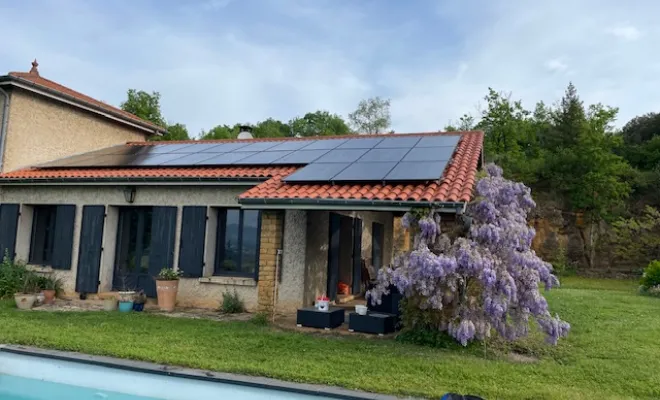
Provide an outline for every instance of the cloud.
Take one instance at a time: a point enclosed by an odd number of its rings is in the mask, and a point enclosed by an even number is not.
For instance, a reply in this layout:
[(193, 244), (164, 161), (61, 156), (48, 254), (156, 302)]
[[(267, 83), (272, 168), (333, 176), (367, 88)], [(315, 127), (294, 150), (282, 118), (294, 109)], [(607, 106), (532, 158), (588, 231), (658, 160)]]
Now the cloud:
[(631, 25), (622, 25), (616, 27), (609, 30), (609, 33), (620, 39), (628, 41), (634, 41), (639, 39), (642, 35), (640, 31), (635, 27)]
[(378, 96), (391, 98), (393, 127), (397, 132), (437, 130), (466, 113), (475, 114), (488, 87), (508, 92), (531, 108), (537, 100), (553, 103), (562, 95), (570, 77), (586, 103), (601, 102), (621, 108), (620, 122), (658, 107), (656, 94), (660, 89), (660, 55), (648, 51), (648, 43), (660, 41), (660, 32), (652, 16), (660, 13), (660, 3), (644, 0), (644, 7), (629, 7), (615, 0), (556, 1), (531, 3), (521, 0), (494, 2), (483, 0), (416, 2), (380, 8), (377, 2), (280, 0), (260, 3), (213, 0), (205, 2), (159, 3), (120, 1), (109, 3), (43, 0), (31, 8), (20, 2), (0, 2), (1, 34), (12, 38), (0, 46), (0, 71), (29, 70), (31, 60), (38, 57), (42, 75), (117, 106), (130, 88), (160, 91), (164, 116), (172, 122), (186, 123), (193, 135), (219, 124), (261, 120), (271, 117), (286, 120), (309, 111), (324, 109), (346, 116), (363, 97)]

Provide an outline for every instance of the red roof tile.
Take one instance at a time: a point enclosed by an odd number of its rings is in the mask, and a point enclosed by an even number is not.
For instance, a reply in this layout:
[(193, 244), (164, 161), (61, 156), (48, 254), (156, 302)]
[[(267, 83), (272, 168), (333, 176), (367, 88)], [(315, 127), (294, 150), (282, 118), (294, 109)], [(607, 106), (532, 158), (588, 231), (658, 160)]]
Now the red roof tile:
[[(287, 184), (282, 179), (301, 167), (289, 166), (202, 167), (183, 167), (75, 168), (34, 168), (15, 171), (0, 175), (0, 181), (31, 180), (71, 180), (110, 179), (151, 179), (168, 178), (193, 179), (252, 178), (271, 178), (239, 195), (239, 200), (253, 201), (303, 199), (313, 200), (322, 199), (438, 202), (465, 202), (471, 199), (476, 179), (477, 170), (480, 162), (483, 143), (483, 132), (477, 131), (453, 132), (462, 136), (450, 162), (439, 180), (432, 182), (417, 182), (393, 184)], [(166, 145), (162, 142), (139, 142), (132, 145)], [(251, 141), (291, 140), (298, 139), (266, 138)], [(427, 135), (442, 135), (443, 133), (424, 134)], [(189, 143), (200, 143), (198, 140)], [(214, 142), (229, 142), (226, 140)]]
[(476, 179), (476, 175), (480, 160), (483, 143), (483, 132), (464, 132), (457, 147), (451, 162), (446, 168), (440, 181), (429, 183), (373, 184), (287, 184), (281, 179), (287, 175), (277, 174), (271, 179), (250, 189), (239, 196), (239, 200), (310, 199), (377, 200), (402, 201), (441, 202), (465, 202), (471, 199)]
[(179, 178), (186, 179), (259, 178), (267, 178), (283, 174), (287, 175), (295, 171), (298, 167), (266, 166), (225, 167), (174, 167), (110, 168), (63, 168), (41, 169), (25, 169), (10, 172), (0, 175), (0, 182), (10, 180), (75, 180), (104, 179), (138, 179)]
[(34, 66), (31, 72), (9, 72), (9, 76), (20, 80), (24, 80), (41, 87), (56, 91), (64, 95), (69, 96), (81, 101), (115, 114), (121, 118), (147, 126), (154, 130), (161, 132), (165, 132), (164, 128), (154, 124), (149, 121), (142, 119), (128, 112), (100, 101), (45, 78), (41, 77)]

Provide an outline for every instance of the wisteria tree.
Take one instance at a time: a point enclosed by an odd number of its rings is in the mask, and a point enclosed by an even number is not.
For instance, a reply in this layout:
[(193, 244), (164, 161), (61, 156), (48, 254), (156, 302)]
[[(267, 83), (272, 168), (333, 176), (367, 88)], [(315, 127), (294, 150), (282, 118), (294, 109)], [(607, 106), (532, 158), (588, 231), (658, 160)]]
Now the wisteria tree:
[(413, 308), (418, 311), (419, 318), (403, 318), (406, 323), (430, 325), (435, 329), (445, 331), (463, 345), (473, 340), (484, 340), (493, 331), (510, 341), (528, 335), (530, 317), (536, 321), (549, 343), (556, 344), (559, 338), (566, 336), (570, 328), (569, 324), (550, 314), (547, 302), (538, 289), (542, 282), (547, 290), (559, 285), (559, 281), (552, 273), (551, 265), (539, 258), (530, 247), (536, 231), (527, 224), (527, 214), (535, 206), (530, 189), (523, 184), (504, 179), (500, 167), (492, 164), (486, 167), (487, 176), (480, 179), (476, 186), (477, 199), (468, 206), (467, 214), (472, 221), (468, 234), (453, 240), (440, 232), (440, 215), (432, 211), (406, 213), (403, 219), (404, 227), (417, 231), (413, 250), (398, 257), (391, 268), (383, 268), (378, 276), (378, 283), (368, 294), (369, 300), (378, 304), (393, 284), (404, 296), (407, 309)]

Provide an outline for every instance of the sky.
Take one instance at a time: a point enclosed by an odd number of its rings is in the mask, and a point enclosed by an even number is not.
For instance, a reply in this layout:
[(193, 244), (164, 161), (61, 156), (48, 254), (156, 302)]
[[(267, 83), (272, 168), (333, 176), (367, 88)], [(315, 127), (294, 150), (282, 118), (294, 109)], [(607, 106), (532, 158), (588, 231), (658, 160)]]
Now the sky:
[(558, 100), (571, 80), (586, 104), (599, 102), (620, 108), (618, 126), (635, 116), (660, 109), (660, 24), (656, 23), (660, 2), (653, 0), (538, 0), (196, 0), (124, 0), (102, 1), (52, 0), (0, 0), (0, 34), (4, 39), (0, 49), (0, 75), (10, 71), (28, 71), (35, 57), (42, 76), (116, 106), (125, 100), (127, 88), (160, 92), (163, 116), (171, 123), (184, 123), (193, 136), (216, 125), (258, 121), (271, 117), (285, 121), (320, 108), (346, 117), (362, 99), (375, 96), (391, 99), (392, 128), (398, 133), (440, 130), (466, 113), (477, 116), (489, 87), (509, 93), (530, 109), (539, 99), (551, 104)]

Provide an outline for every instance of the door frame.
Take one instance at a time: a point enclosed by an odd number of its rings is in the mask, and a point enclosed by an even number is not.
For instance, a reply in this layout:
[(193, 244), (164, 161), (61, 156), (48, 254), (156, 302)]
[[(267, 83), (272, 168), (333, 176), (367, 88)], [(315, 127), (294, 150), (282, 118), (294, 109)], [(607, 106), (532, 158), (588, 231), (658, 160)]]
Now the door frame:
[[(122, 262), (121, 251), (122, 236), (126, 230), (124, 213), (134, 210), (145, 210), (150, 209), (153, 217), (153, 206), (119, 206), (118, 211), (117, 232), (115, 246), (115, 257), (113, 267), (112, 291), (121, 290), (123, 285), (120, 281), (121, 277), (120, 264)], [(143, 235), (145, 227), (145, 221), (144, 212), (139, 213), (137, 229), (139, 234), (136, 235), (136, 247), (140, 253), (135, 255), (135, 260), (141, 260), (143, 253)], [(132, 272), (131, 274), (135, 287), (127, 288), (129, 290), (145, 290), (146, 293), (149, 288), (143, 287), (139, 287), (139, 283), (138, 276), (143, 274)], [(137, 269), (142, 267), (136, 264)], [(149, 265), (146, 267), (148, 272)]]

